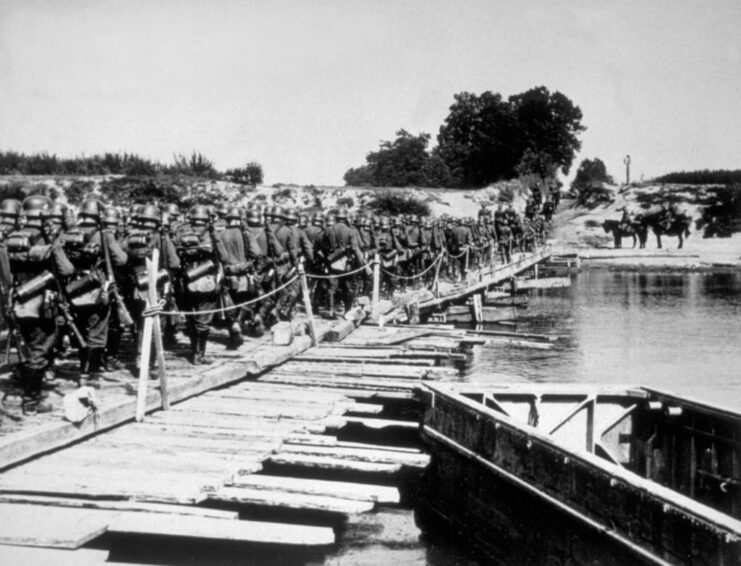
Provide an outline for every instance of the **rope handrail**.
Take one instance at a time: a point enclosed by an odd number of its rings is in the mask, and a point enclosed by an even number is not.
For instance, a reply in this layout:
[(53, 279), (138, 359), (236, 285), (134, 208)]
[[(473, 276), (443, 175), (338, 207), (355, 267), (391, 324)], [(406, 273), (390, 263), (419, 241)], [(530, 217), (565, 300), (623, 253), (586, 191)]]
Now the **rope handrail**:
[(434, 267), (441, 261), (444, 255), (444, 252), (441, 252), (433, 262), (426, 268), (422, 271), (416, 274), (409, 276), (404, 276), (396, 274), (390, 272), (384, 268), (380, 268), (384, 273), (393, 278), (401, 279), (406, 280), (413, 280), (418, 278), (424, 275)]
[(269, 297), (281, 291), (289, 286), (299, 279), (299, 275), (295, 275), (289, 280), (275, 289), (265, 294), (253, 299), (240, 303), (221, 308), (198, 311), (165, 311), (158, 307), (160, 305), (164, 306), (164, 301), (161, 300), (156, 306), (145, 309), (143, 316), (168, 315), (198, 316), (200, 315), (221, 313), (242, 308), (264, 300)]
[(340, 273), (335, 275), (327, 275), (313, 274), (307, 273), (306, 276), (307, 278), (318, 279), (335, 279), (348, 277), (356, 274), (369, 268), (372, 264), (372, 262), (368, 262), (353, 271)]
[(446, 250), (443, 252), (448, 256), (453, 259), (458, 259), (462, 257), (468, 252), (468, 248), (466, 248), (459, 254), (453, 254)]

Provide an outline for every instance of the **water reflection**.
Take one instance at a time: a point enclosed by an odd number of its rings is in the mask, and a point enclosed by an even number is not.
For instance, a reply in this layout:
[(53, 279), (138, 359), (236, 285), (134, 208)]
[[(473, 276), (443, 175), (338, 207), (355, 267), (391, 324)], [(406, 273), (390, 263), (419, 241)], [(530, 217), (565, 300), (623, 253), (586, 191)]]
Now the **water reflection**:
[(516, 330), (523, 332), (558, 334), (563, 337), (554, 350), (537, 350), (490, 345), (477, 352), (476, 365), (469, 379), (473, 381), (492, 381), (583, 382), (641, 384), (702, 398), (741, 411), (741, 274), (611, 272), (599, 270), (583, 272), (573, 277), (571, 288), (532, 292), (528, 308), (517, 310)]

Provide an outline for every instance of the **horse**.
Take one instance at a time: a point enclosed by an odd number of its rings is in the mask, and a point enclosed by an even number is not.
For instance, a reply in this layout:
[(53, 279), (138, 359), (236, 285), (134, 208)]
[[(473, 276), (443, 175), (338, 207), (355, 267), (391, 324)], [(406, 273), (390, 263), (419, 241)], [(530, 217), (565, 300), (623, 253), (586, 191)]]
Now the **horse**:
[(602, 225), (605, 233), (613, 233), (614, 247), (618, 249), (622, 248), (622, 237), (632, 237), (633, 241), (633, 248), (635, 248), (637, 241), (637, 235), (640, 242), (640, 249), (645, 248), (645, 230), (643, 238), (639, 237), (641, 233), (639, 228), (635, 225), (631, 224), (629, 229), (625, 230), (625, 224), (618, 220), (605, 220)]
[(679, 241), (678, 249), (683, 249), (684, 238), (690, 235), (691, 218), (683, 214), (679, 214), (671, 217), (668, 228), (666, 225), (662, 213), (644, 214), (641, 223), (648, 228), (652, 229), (657, 238), (657, 246), (660, 250), (662, 247), (661, 234), (678, 237)]

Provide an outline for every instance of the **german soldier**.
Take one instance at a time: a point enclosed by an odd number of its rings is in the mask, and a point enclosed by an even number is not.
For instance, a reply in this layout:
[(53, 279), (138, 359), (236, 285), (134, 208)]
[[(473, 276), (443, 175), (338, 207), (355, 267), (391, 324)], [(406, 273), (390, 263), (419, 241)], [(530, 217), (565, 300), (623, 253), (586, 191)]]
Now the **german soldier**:
[(66, 233), (63, 238), (64, 251), (75, 268), (75, 273), (68, 283), (67, 290), (75, 320), (87, 347), (80, 347), (80, 379), (97, 383), (102, 367), (107, 338), (110, 307), (107, 276), (105, 266), (105, 246), (113, 265), (120, 267), (126, 264), (127, 255), (120, 247), (112, 233), (100, 231), (102, 206), (98, 201), (90, 199), (84, 202), (78, 215), (79, 219), (77, 228)]
[[(224, 284), (233, 302), (239, 304), (254, 298), (257, 285), (255, 275), (257, 264), (264, 254), (254, 233), (242, 225), (241, 212), (237, 207), (231, 207), (225, 217), (227, 224), (224, 230), (217, 236), (223, 249)], [(236, 309), (228, 313), (230, 322), (229, 331), (229, 348), (236, 349), (243, 343), (242, 328), (247, 311), (243, 309)]]
[(205, 355), (210, 328), (213, 317), (213, 311), (217, 308), (220, 289), (221, 271), (213, 227), (208, 208), (204, 205), (195, 205), (189, 210), (188, 225), (179, 236), (177, 244), (182, 266), (183, 308), (191, 313), (187, 317), (187, 325), (191, 348), (191, 362), (195, 365), (209, 365), (213, 361)]
[[(335, 276), (328, 279), (328, 292), (329, 312), (330, 316), (344, 315), (345, 310), (351, 307), (354, 300), (351, 284), (348, 277), (340, 277), (350, 270), (354, 260), (358, 266), (363, 265), (363, 258), (357, 238), (353, 230), (348, 225), (348, 214), (346, 209), (342, 208), (335, 213), (336, 222), (327, 228), (323, 234), (320, 247), (325, 251), (330, 274)], [(336, 297), (343, 305), (338, 312), (335, 301)]]
[(22, 213), (25, 219), (24, 227), (11, 232), (5, 241), (13, 278), (11, 294), (11, 303), (8, 316), (19, 333), (23, 344), (20, 367), (20, 384), (23, 391), (23, 412), (51, 412), (52, 406), (43, 401), (42, 388), (43, 379), (46, 369), (50, 367), (51, 353), (55, 345), (61, 322), (57, 296), (61, 290), (61, 280), (72, 275), (74, 270), (51, 226), (46, 223), (45, 216), (51, 207), (51, 201), (45, 196), (35, 195), (26, 198), (22, 206)]

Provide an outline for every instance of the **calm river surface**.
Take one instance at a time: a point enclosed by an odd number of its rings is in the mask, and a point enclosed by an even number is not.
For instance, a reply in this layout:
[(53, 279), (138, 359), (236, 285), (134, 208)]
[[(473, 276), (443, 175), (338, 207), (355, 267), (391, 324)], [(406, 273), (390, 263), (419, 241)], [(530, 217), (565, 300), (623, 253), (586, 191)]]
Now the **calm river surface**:
[[(683, 273), (669, 274), (591, 270), (572, 276), (572, 287), (530, 292), (528, 308), (517, 309), (517, 327), (493, 325), (489, 329), (533, 333), (556, 334), (561, 337), (553, 350), (518, 348), (493, 344), (475, 348), (472, 372), (464, 379), (477, 382), (569, 382), (644, 385), (693, 397), (741, 411), (741, 274)], [(323, 566), (357, 566), (401, 563), (411, 566), (472, 566), (478, 563), (469, 556), (466, 543), (427, 540), (402, 550), (375, 547), (343, 548)], [(417, 537), (416, 530), (410, 522), (408, 543)]]
[(691, 396), (741, 411), (741, 273), (650, 273), (591, 270), (573, 276), (571, 288), (531, 291), (528, 308), (518, 309), (516, 331), (555, 334), (562, 337), (553, 350), (485, 346), (475, 351), (474, 368), (467, 380), (492, 382), (513, 381), (602, 383), (643, 385)]

